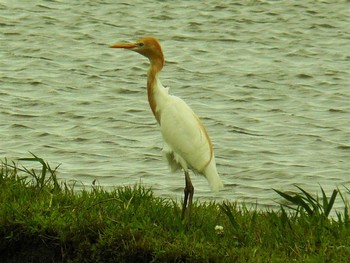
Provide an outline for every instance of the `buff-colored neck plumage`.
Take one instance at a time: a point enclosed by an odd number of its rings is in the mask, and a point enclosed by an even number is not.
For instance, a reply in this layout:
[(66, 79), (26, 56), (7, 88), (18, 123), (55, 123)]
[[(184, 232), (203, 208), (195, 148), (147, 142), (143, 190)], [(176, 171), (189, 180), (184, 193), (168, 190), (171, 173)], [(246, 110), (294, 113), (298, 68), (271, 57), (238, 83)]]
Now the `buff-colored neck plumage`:
[(152, 38), (145, 38), (138, 41), (138, 42), (143, 43), (147, 47), (139, 53), (145, 56), (149, 59), (150, 63), (150, 67), (148, 71), (147, 80), (147, 91), (149, 104), (152, 111), (158, 123), (160, 123), (160, 114), (157, 108), (157, 98), (156, 100), (157, 93), (162, 91), (158, 90), (163, 88), (160, 83), (158, 79), (158, 74), (162, 69), (164, 65), (164, 56), (161, 47), (159, 43), (156, 39)]
[(167, 93), (163, 86), (161, 84), (158, 78), (158, 74), (162, 69), (164, 65), (164, 56), (159, 42), (156, 38), (150, 37), (146, 37), (141, 39), (134, 43), (123, 43), (115, 44), (110, 47), (115, 48), (122, 48), (136, 52), (148, 58), (150, 62), (150, 67), (148, 71), (147, 86), (148, 100), (152, 111), (158, 123), (160, 124), (160, 108), (159, 104)]

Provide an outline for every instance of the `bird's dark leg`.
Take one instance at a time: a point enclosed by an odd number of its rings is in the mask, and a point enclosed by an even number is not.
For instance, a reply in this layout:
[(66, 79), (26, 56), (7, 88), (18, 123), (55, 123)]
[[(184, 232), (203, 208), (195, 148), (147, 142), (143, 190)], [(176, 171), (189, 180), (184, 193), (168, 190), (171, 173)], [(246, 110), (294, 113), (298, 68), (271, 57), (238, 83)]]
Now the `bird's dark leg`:
[[(182, 212), (182, 220), (186, 220), (187, 226), (188, 228), (190, 221), (190, 216), (192, 204), (192, 201), (194, 193), (194, 188), (191, 181), (188, 171), (184, 171), (185, 175), (185, 181), (184, 196), (184, 200)], [(186, 215), (186, 219), (185, 217)]]

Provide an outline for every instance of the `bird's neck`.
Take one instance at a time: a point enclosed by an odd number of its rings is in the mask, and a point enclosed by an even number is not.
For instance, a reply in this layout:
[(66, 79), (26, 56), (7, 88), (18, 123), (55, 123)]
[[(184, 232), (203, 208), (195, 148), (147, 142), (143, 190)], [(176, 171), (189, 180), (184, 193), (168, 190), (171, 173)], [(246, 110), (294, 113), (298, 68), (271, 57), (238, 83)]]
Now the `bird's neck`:
[(160, 113), (157, 108), (157, 94), (161, 93), (161, 90), (159, 90), (163, 88), (159, 86), (160, 83), (158, 79), (158, 74), (161, 70), (163, 66), (164, 62), (164, 60), (152, 60), (150, 61), (151, 63), (150, 67), (148, 71), (147, 80), (147, 91), (149, 104), (154, 116), (159, 124), (160, 124)]

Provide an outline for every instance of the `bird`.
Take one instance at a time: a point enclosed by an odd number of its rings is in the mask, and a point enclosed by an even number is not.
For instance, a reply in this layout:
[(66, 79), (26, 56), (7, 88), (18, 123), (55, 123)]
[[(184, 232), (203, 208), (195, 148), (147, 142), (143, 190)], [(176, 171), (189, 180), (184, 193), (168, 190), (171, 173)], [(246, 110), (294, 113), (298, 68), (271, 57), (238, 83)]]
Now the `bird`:
[(194, 188), (189, 173), (190, 170), (197, 174), (205, 176), (209, 184), (211, 191), (217, 192), (225, 187), (217, 171), (213, 145), (206, 129), (199, 118), (193, 111), (181, 98), (169, 94), (169, 88), (165, 88), (162, 84), (159, 78), (159, 74), (163, 68), (165, 63), (164, 55), (159, 40), (154, 37), (145, 37), (131, 43), (119, 43), (109, 46), (112, 48), (120, 48), (136, 52), (144, 56), (149, 59), (150, 64), (147, 75), (147, 95), (149, 104), (153, 114), (160, 128), (164, 144), (162, 152), (172, 172), (180, 170), (184, 171), (185, 180), (184, 197), (182, 209), (181, 218), (188, 226), (190, 223), (190, 217), (194, 192)]

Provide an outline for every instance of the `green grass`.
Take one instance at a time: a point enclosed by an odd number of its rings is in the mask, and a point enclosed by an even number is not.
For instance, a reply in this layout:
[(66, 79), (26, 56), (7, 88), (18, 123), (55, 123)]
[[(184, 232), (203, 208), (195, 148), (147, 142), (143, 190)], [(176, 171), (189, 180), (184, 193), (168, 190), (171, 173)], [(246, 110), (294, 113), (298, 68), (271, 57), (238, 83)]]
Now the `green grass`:
[[(175, 201), (155, 196), (151, 189), (138, 185), (127, 187), (117, 187), (110, 192), (96, 185), (76, 192), (73, 186), (57, 180), (56, 170), (42, 159), (34, 155), (20, 161), (40, 168), (30, 169), (3, 160), (0, 175), (0, 262), (305, 262), (348, 262), (350, 255), (350, 226), (347, 201), (345, 195), (350, 193), (348, 187), (343, 194), (337, 189), (328, 197), (321, 187), (322, 198), (314, 197), (299, 187), (299, 193), (291, 195), (275, 190), (286, 202), (278, 211), (270, 210), (263, 211), (234, 202), (195, 202), (193, 205), (191, 225), (188, 231), (181, 219), (181, 205)], [(333, 211), (333, 205), (339, 195), (345, 206), (344, 211)], [(329, 217), (333, 213), (335, 217)]]

